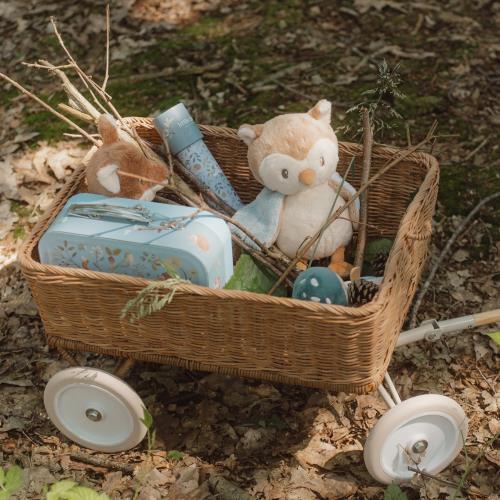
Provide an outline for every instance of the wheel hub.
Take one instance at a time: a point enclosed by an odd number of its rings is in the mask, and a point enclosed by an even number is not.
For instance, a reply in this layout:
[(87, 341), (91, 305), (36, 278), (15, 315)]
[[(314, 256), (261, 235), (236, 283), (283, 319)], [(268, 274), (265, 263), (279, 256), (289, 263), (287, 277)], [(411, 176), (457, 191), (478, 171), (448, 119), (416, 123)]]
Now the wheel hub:
[(102, 419), (102, 415), (98, 410), (91, 408), (90, 408), (86, 410), (85, 414), (88, 419), (94, 422), (98, 422)]
[(423, 439), (418, 441), (417, 441), (413, 444), (412, 449), (413, 453), (420, 454), (424, 453), (427, 449), (428, 445), (428, 441), (427, 441)]

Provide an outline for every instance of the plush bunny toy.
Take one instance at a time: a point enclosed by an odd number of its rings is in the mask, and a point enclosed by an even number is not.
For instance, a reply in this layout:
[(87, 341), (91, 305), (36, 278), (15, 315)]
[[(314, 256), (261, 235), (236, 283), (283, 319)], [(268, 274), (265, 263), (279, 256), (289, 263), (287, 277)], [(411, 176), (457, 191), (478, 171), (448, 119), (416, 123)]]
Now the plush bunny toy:
[[(156, 192), (160, 190), (162, 186), (157, 184), (166, 180), (168, 173), (166, 165), (146, 158), (139, 147), (130, 142), (119, 139), (118, 129), (114, 120), (111, 116), (103, 114), (99, 118), (98, 127), (103, 143), (96, 151), (90, 159), (86, 171), (87, 186), (89, 192), (102, 195), (145, 200), (150, 201), (154, 199)], [(119, 175), (118, 171), (135, 174), (156, 181), (153, 183)]]
[[(239, 210), (234, 217), (266, 245), (276, 244), (281, 251), (291, 258), (295, 257), (303, 244), (321, 228), (329, 215), (345, 204), (355, 191), (351, 185), (345, 182), (337, 198), (333, 212), (331, 210), (340, 187), (341, 178), (336, 171), (338, 160), (338, 141), (330, 124), (331, 116), (331, 103), (322, 99), (307, 113), (288, 114), (277, 116), (263, 124), (255, 125), (242, 125), (237, 133), (248, 146), (248, 161), (255, 178), (266, 187), (253, 202)], [(351, 239), (359, 218), (359, 204), (353, 204), (325, 230), (317, 246), (313, 245), (305, 257), (317, 259), (331, 257), (330, 269), (347, 278), (352, 267), (344, 258), (345, 248)]]

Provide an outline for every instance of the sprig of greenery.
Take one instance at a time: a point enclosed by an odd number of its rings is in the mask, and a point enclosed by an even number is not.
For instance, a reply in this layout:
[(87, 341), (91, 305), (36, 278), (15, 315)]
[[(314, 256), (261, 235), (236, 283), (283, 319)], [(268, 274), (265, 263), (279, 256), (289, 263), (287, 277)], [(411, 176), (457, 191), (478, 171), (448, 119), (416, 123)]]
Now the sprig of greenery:
[(8, 500), (12, 494), (21, 487), (22, 483), (22, 470), (19, 466), (13, 465), (6, 471), (0, 467), (0, 500)]
[(140, 419), (145, 426), (147, 430), (147, 444), (148, 452), (149, 454), (154, 447), (156, 439), (156, 430), (154, 427), (154, 423), (153, 418), (149, 411), (148, 411), (146, 407), (143, 407), (143, 418)]
[[(368, 109), (370, 121), (373, 124), (374, 132), (379, 132), (384, 130), (393, 128), (392, 120), (403, 120), (402, 116), (394, 107), (396, 98), (404, 99), (406, 97), (400, 88), (402, 81), (399, 71), (400, 64), (396, 64), (393, 68), (389, 67), (385, 58), (378, 67), (378, 75), (375, 87), (362, 92), (364, 99), (354, 106), (347, 110), (347, 114), (355, 113), (357, 116), (361, 117), (363, 109)], [(363, 132), (360, 120), (358, 124), (357, 134)]]
[(407, 496), (401, 489), (398, 485), (393, 483), (393, 484), (388, 485), (384, 492), (384, 500), (407, 500)]
[[(175, 271), (165, 266), (167, 272), (171, 277), (165, 280), (152, 282), (141, 290), (135, 297), (127, 302), (121, 312), (121, 319), (128, 317), (131, 322), (135, 322), (160, 310), (172, 301), (175, 295), (178, 286), (191, 283), (187, 280), (180, 278)], [(157, 293), (162, 290), (166, 290), (164, 294)]]
[(75, 482), (71, 480), (62, 480), (52, 484), (49, 491), (46, 494), (46, 500), (109, 500), (109, 496), (104, 493), (98, 493), (91, 489), (91, 488), (80, 486)]

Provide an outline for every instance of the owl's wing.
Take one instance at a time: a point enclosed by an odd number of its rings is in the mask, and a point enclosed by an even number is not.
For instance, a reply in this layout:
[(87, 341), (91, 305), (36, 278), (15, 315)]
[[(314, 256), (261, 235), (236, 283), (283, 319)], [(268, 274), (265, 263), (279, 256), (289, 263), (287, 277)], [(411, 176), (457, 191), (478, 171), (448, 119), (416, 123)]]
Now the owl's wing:
[[(342, 178), (338, 172), (335, 172), (330, 179), (329, 184), (336, 193), (340, 190), (339, 194), (345, 201), (349, 201), (356, 193), (356, 189), (348, 182), (344, 180), (343, 185), (342, 182)], [(358, 197), (353, 204), (348, 207), (349, 217), (352, 223), (354, 230), (357, 230), (359, 221), (360, 203)], [(343, 188), (340, 188), (341, 184)]]
[[(284, 194), (264, 188), (253, 201), (236, 212), (233, 216), (234, 219), (246, 228), (266, 247), (270, 247), (277, 239), (280, 227), (280, 221), (284, 200)], [(235, 226), (231, 226), (231, 231), (242, 239), (246, 243), (253, 248), (258, 249), (258, 246), (245, 234)]]

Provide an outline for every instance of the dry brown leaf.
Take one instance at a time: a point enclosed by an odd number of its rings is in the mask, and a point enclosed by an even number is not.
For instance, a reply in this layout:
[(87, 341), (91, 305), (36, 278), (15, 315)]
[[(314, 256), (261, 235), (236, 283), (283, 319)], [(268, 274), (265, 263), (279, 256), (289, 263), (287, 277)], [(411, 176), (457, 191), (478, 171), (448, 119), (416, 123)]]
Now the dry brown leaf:
[[(336, 455), (343, 452), (343, 447), (337, 447), (323, 438), (319, 434), (315, 434), (310, 440), (305, 448), (296, 452), (295, 456), (298, 461), (303, 467), (307, 467), (309, 465), (315, 465), (324, 468), (328, 468), (327, 465)], [(349, 431), (345, 430), (345, 435), (348, 435)]]
[(307, 470), (299, 466), (292, 470), (289, 488), (291, 492), (298, 489), (312, 490), (323, 498), (328, 499), (344, 498), (355, 493), (358, 488), (354, 481), (348, 480), (342, 480), (332, 474), (326, 474), (322, 476), (311, 470)]

